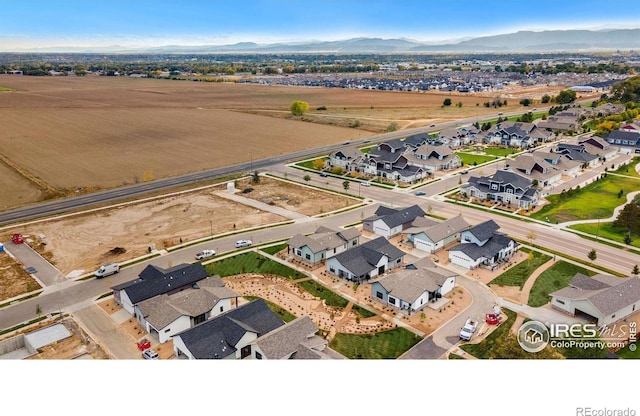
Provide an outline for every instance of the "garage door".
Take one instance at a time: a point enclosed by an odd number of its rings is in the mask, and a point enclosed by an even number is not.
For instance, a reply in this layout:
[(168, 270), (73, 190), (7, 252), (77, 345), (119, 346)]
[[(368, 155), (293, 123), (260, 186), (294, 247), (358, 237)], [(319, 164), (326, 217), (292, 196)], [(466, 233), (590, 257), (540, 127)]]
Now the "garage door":
[(430, 253), (432, 252), (432, 246), (424, 241), (422, 240), (414, 240), (415, 247), (416, 249), (424, 251)]

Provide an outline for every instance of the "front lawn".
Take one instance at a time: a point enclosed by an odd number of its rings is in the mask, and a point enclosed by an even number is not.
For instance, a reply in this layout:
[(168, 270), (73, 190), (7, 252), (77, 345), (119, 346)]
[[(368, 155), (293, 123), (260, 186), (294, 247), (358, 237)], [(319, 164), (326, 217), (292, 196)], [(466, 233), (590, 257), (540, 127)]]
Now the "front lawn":
[(540, 253), (536, 251), (530, 251), (528, 259), (509, 269), (488, 283), (503, 286), (518, 286), (521, 290), (527, 280), (536, 269), (551, 259), (551, 257), (545, 254)]
[(339, 308), (344, 308), (348, 305), (349, 301), (336, 293), (325, 287), (313, 280), (307, 280), (302, 282), (296, 283), (299, 285), (305, 290), (314, 296), (325, 300), (326, 305)]
[(640, 178), (640, 176), (634, 167), (640, 162), (640, 157), (636, 156), (630, 160), (627, 164), (621, 166), (616, 170), (612, 172), (622, 175), (638, 178)]
[[(608, 218), (612, 216), (614, 208), (625, 203), (627, 193), (640, 190), (640, 182), (636, 179), (610, 175), (593, 182), (578, 190), (567, 191), (560, 194), (550, 195), (546, 197), (550, 203), (544, 206), (540, 211), (533, 213), (530, 217), (542, 220), (549, 218), (552, 222), (560, 222), (589, 219)], [(622, 196), (618, 197), (620, 191), (624, 192)]]
[(499, 147), (488, 147), (484, 149), (484, 151), (487, 155), (494, 155), (492, 156), (502, 157), (517, 153), (519, 150), (511, 148)]
[(278, 245), (262, 248), (260, 250), (268, 254), (274, 255), (281, 251), (287, 247), (287, 243), (283, 243)]
[(399, 327), (395, 329), (374, 334), (351, 334), (337, 333), (329, 345), (329, 347), (350, 359), (394, 359), (398, 357), (418, 343), (423, 338), (402, 327)]
[(596, 273), (573, 264), (563, 261), (559, 261), (543, 272), (536, 280), (531, 289), (528, 302), (528, 306), (537, 307), (545, 305), (551, 300), (549, 294), (567, 286), (576, 273), (581, 273), (591, 277)]
[(293, 279), (298, 279), (306, 276), (304, 274), (278, 262), (273, 261), (255, 252), (249, 252), (242, 254), (216, 261), (205, 266), (205, 267), (210, 276), (216, 274), (223, 277), (245, 273), (274, 274)]
[(466, 166), (472, 166), (477, 165), (491, 161), (495, 160), (496, 157), (488, 155), (471, 154), (471, 153), (458, 152), (457, 154), (461, 159), (465, 167)]

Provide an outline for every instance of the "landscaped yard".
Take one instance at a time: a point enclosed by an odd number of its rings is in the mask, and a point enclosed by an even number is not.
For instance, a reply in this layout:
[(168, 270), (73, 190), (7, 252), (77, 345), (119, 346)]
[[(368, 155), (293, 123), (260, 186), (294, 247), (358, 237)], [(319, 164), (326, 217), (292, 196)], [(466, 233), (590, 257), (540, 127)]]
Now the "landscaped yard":
[(501, 157), (517, 153), (520, 150), (511, 148), (503, 147), (487, 147), (483, 150), (487, 155), (491, 155)]
[(577, 272), (590, 276), (596, 273), (573, 264), (563, 261), (559, 261), (543, 272), (536, 280), (531, 289), (529, 298), (528, 305), (534, 307), (539, 307), (547, 304), (550, 300), (549, 294), (567, 286)]
[(271, 260), (255, 252), (248, 252), (242, 254), (217, 261), (205, 266), (207, 272), (211, 275), (218, 275), (223, 277), (245, 273), (270, 274), (274, 274), (293, 279), (297, 279), (305, 277), (305, 275), (280, 263)]
[[(550, 256), (534, 251), (530, 251), (528, 259), (509, 269), (488, 283), (491, 285), (512, 286), (518, 286), (521, 290), (527, 280), (536, 269), (551, 259)], [(521, 251), (525, 251), (527, 249), (521, 249)]]
[(476, 154), (459, 152), (455, 154), (457, 154), (461, 159), (465, 166), (470, 166), (477, 165), (491, 161), (496, 159), (496, 157), (488, 155)]
[[(624, 237), (626, 233), (624, 230), (617, 229), (613, 227), (613, 222), (600, 222), (599, 225), (596, 221), (595, 223), (579, 224), (575, 224), (568, 227), (569, 228), (591, 234), (595, 237), (595, 236), (619, 242), (624, 244)], [(631, 246), (640, 247), (640, 238), (632, 234), (631, 237)]]
[[(555, 195), (549, 195), (546, 199), (550, 202), (540, 210), (532, 214), (533, 218), (543, 220), (547, 218), (554, 222), (563, 222), (577, 220), (608, 218), (612, 216), (614, 208), (625, 203), (627, 193), (640, 190), (640, 180), (612, 175), (608, 175), (597, 181), (589, 184), (578, 191), (565, 192)], [(620, 191), (624, 192), (622, 196), (618, 197)]]
[(613, 171), (613, 173), (615, 173), (627, 176), (638, 178), (640, 178), (640, 176), (636, 170), (635, 167), (639, 162), (640, 164), (640, 157), (635, 157), (632, 159), (626, 164), (618, 168), (617, 170)]
[(338, 333), (328, 346), (348, 358), (355, 359), (395, 359), (419, 342), (422, 338), (412, 332), (400, 327), (391, 330), (373, 334), (359, 335), (361, 334), (350, 334)]
[(342, 297), (336, 293), (325, 287), (313, 280), (309, 280), (297, 283), (308, 292), (312, 295), (321, 299), (325, 300), (325, 305), (340, 308), (345, 308), (348, 304), (348, 300)]

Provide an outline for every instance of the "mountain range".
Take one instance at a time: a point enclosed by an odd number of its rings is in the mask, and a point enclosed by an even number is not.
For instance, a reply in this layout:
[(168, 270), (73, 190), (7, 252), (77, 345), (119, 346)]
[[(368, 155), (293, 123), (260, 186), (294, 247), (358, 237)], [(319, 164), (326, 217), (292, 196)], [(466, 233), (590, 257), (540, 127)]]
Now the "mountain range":
[(51, 47), (30, 51), (38, 52), (157, 53), (284, 53), (433, 53), (456, 52), (483, 53), (542, 52), (560, 52), (577, 51), (590, 52), (599, 51), (640, 49), (640, 29), (609, 29), (607, 30), (567, 30), (525, 31), (439, 43), (418, 41), (404, 38), (391, 39), (373, 38), (355, 38), (337, 41), (310, 41), (306, 42), (261, 44), (250, 42), (243, 42), (225, 45), (169, 45), (157, 47), (135, 48), (116, 46), (95, 48), (83, 47)]

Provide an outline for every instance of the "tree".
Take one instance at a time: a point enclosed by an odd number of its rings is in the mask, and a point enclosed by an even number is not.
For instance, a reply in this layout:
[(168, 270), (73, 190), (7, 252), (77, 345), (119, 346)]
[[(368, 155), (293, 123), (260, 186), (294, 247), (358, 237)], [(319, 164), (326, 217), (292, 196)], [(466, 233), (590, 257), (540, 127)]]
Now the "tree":
[(322, 158), (318, 158), (320, 159), (315, 159), (312, 163), (313, 168), (316, 170), (322, 170), (325, 166), (325, 160)]
[(523, 98), (525, 99), (521, 99), (519, 103), (523, 106), (527, 107), (532, 104), (532, 100), (528, 98)]
[(260, 183), (260, 179), (259, 172), (256, 170), (251, 174), (250, 175), (253, 183), (256, 184)]
[(536, 240), (537, 236), (536, 232), (534, 231), (529, 231), (526, 236), (527, 239), (532, 243)]
[(443, 102), (443, 106), (451, 106), (452, 104), (452, 100), (449, 98), (445, 98)]
[(291, 113), (295, 116), (301, 116), (305, 114), (305, 113), (309, 111), (309, 105), (307, 102), (296, 100), (291, 104), (290, 109)]
[(350, 181), (346, 180), (342, 182), (342, 184), (345, 191), (348, 191), (350, 185)]
[(311, 178), (309, 174), (306, 174), (303, 178), (304, 181), (307, 182), (311, 180)]
[(541, 103), (550, 103), (548, 102), (552, 99), (551, 98), (548, 94), (544, 94), (541, 98)]
[(629, 233), (640, 234), (640, 206), (634, 202), (625, 205), (623, 209), (621, 210), (613, 224), (614, 228), (625, 230)]
[(398, 128), (398, 124), (395, 122), (393, 122), (389, 124), (387, 128), (387, 132), (393, 132), (397, 130)]
[(588, 257), (591, 261), (595, 261), (597, 257), (597, 254), (595, 249), (593, 249), (588, 253)]
[(632, 272), (633, 275), (638, 276), (636, 275), (640, 274), (640, 269), (638, 265), (636, 264), (633, 269)]
[(555, 101), (559, 104), (566, 104), (573, 103), (576, 99), (577, 95), (575, 91), (571, 90), (563, 90), (559, 92), (559, 93), (556, 97)]

